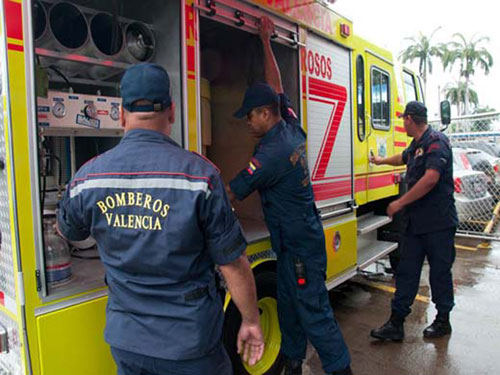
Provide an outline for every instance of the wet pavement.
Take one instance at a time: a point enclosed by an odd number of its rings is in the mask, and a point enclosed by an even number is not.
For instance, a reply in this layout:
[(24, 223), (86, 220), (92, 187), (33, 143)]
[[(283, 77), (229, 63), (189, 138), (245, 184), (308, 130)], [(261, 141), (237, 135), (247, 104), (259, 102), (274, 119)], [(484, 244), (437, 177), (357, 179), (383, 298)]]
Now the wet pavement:
[[(372, 275), (368, 277), (358, 276), (351, 282), (346, 283), (330, 293), (332, 304), (352, 356), (352, 367), (355, 375), (500, 375), (500, 243), (492, 243), (491, 249), (476, 249), (476, 244), (457, 239), (457, 255), (453, 270), (455, 290), (455, 307), (451, 315), (453, 330), (451, 336), (432, 340), (423, 338), (422, 330), (433, 321), (436, 311), (430, 299), (430, 289), (428, 283), (428, 265), (424, 266), (419, 293), (405, 324), (405, 339), (402, 343), (382, 342), (371, 338), (369, 334), (370, 330), (385, 323), (390, 314), (390, 303), (394, 289), (394, 281), (388, 276)], [(321, 363), (315, 351), (309, 346), (304, 368), (304, 375), (322, 375)], [(381, 271), (384, 267), (378, 266), (374, 271)]]

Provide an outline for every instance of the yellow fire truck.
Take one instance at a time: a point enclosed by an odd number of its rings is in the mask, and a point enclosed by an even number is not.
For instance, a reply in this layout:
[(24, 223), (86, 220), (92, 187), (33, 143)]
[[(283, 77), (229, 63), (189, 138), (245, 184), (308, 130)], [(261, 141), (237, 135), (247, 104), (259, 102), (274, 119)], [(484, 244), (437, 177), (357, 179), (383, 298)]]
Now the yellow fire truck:
[[(380, 228), (391, 221), (383, 213), (388, 201), (400, 193), (402, 169), (370, 165), (367, 156), (372, 153), (384, 156), (403, 151), (408, 141), (401, 121), (397, 118), (407, 100), (423, 100), (420, 82), (415, 73), (396, 66), (392, 54), (354, 35), (352, 22), (334, 12), (334, 5), (317, 0), (129, 0), (125, 1), (109, 0), (3, 0), (0, 4), (0, 92), (0, 352), (0, 374), (91, 375), (115, 374), (116, 370), (103, 336), (107, 295), (103, 268), (92, 240), (68, 244), (53, 233), (54, 211), (68, 180), (85, 161), (116, 145), (122, 134), (118, 119), (120, 100), (117, 86), (122, 72), (133, 63), (151, 61), (164, 65), (171, 75), (178, 114), (172, 137), (187, 149), (202, 153), (220, 167), (226, 182), (246, 165), (254, 145), (242, 122), (231, 117), (249, 83), (264, 78), (256, 22), (264, 14), (272, 18), (277, 26), (273, 44), (285, 87), (308, 135), (307, 153), (312, 183), (324, 226), (328, 256), (327, 285), (331, 289), (397, 248), (397, 241), (383, 240)], [(247, 250), (256, 278), (261, 318), (266, 340), (265, 358), (253, 367), (241, 363), (233, 348), (240, 316), (221, 286), (221, 298), (225, 299), (226, 318), (224, 338), (237, 373), (278, 374), (282, 364), (280, 353), (281, 336), (276, 311), (275, 253), (271, 247), (258, 195), (234, 206), (250, 245)]]

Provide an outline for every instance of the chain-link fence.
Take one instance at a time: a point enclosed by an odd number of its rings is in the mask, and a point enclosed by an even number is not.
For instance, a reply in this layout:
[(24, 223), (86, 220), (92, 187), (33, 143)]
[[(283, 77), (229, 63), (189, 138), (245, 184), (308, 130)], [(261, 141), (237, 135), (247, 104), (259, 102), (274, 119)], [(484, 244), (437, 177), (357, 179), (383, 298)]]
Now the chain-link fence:
[(443, 131), (449, 138), (453, 147), (453, 158), (455, 193), (455, 198), (459, 221), (458, 232), (465, 236), (500, 239), (500, 202), (500, 112), (494, 112), (453, 118), (450, 125), (443, 130), (439, 121), (431, 121), (430, 125)]

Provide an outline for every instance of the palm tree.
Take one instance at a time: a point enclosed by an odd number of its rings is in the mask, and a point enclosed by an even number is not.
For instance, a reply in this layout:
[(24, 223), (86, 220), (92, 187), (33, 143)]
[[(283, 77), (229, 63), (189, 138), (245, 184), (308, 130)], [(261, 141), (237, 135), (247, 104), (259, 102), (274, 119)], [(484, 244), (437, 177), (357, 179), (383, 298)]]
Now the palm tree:
[[(445, 94), (446, 99), (449, 100), (452, 105), (456, 105), (457, 109), (457, 114), (458, 116), (466, 114), (465, 112), (466, 104), (466, 100), (469, 104), (478, 105), (478, 97), (477, 92), (470, 88), (471, 87), (466, 88), (466, 83), (462, 81), (459, 81), (454, 83), (449, 83), (445, 86), (443, 90)], [(468, 91), (469, 95), (466, 95), (466, 91)]]
[(469, 41), (460, 33), (453, 34), (453, 37), (458, 39), (458, 41), (449, 42), (442, 57), (443, 65), (445, 70), (449, 65), (450, 71), (457, 60), (460, 62), (460, 76), (465, 79), (465, 88), (464, 113), (468, 115), (469, 111), (468, 103), (472, 102), (468, 98), (471, 93), (469, 89), (471, 76), (475, 75), (475, 69), (478, 65), (487, 76), (493, 64), (493, 59), (490, 53), (479, 44), (489, 41), (489, 37), (477, 37), (473, 36)]
[(437, 27), (428, 38), (420, 32), (416, 37), (405, 38), (413, 43), (400, 53), (399, 57), (403, 63), (412, 62), (416, 59), (419, 60), (419, 72), (424, 82), (424, 96), (426, 92), (427, 73), (432, 74), (432, 57), (442, 57), (443, 52), (442, 45), (432, 45), (431, 41), (434, 35), (441, 27)]

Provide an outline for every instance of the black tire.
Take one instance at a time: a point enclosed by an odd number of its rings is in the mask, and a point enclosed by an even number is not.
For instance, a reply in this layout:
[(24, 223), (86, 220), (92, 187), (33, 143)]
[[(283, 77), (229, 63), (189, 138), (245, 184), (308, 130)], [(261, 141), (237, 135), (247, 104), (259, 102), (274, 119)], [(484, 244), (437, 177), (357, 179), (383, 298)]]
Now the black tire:
[[(236, 343), (238, 331), (241, 324), (241, 315), (232, 301), (226, 310), (223, 337), (225, 346), (233, 365), (234, 375), (253, 375), (246, 370), (238, 353)], [(257, 290), (258, 300), (260, 300), (265, 297), (270, 297), (276, 299), (277, 295), (277, 273), (270, 271), (265, 271), (256, 275), (255, 278)], [(279, 375), (284, 367), (283, 356), (280, 352), (272, 365), (263, 375)]]

